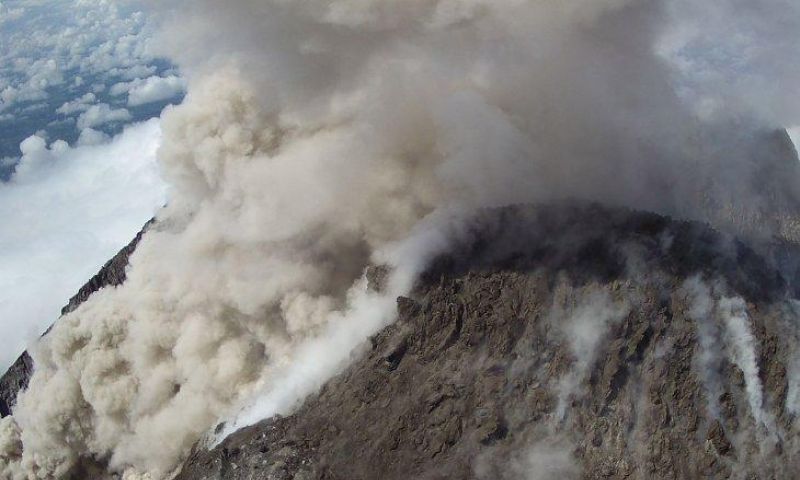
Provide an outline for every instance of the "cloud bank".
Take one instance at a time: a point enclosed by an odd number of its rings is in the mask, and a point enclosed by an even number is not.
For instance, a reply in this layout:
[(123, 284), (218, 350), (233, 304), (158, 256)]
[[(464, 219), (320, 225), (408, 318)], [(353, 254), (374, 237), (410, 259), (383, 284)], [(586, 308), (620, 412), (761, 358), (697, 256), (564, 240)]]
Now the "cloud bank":
[(148, 45), (151, 29), (144, 14), (136, 9), (138, 3), (127, 0), (112, 2), (101, 0), (71, 0), (67, 1), (43, 0), (13, 0), (0, 3), (0, 26), (3, 30), (3, 41), (0, 45), (0, 111), (11, 108), (21, 102), (48, 98), (48, 88), (62, 85), (66, 82), (65, 73), (89, 75), (133, 72), (138, 74), (154, 60)]
[(89, 106), (77, 119), (77, 127), (81, 130), (96, 127), (107, 123), (116, 122), (127, 122), (133, 119), (128, 110), (123, 108), (116, 109), (111, 107), (107, 104), (101, 104)]
[(186, 88), (186, 84), (183, 79), (174, 75), (164, 77), (154, 76), (141, 80), (136, 80), (125, 85), (127, 89), (128, 97), (127, 106), (137, 106), (157, 102), (174, 98), (184, 92)]
[[(60, 478), (92, 465), (162, 479), (210, 427), (246, 407), (245, 422), (292, 404), (336, 370), (320, 367), (326, 350), (337, 350), (337, 366), (346, 360), (346, 353), (391, 318), (391, 299), (409, 289), (426, 260), (443, 248), (475, 208), (576, 196), (703, 219), (705, 195), (754, 206), (766, 201), (753, 177), (760, 167), (751, 154), (767, 132), (798, 113), (786, 108), (780, 112), (745, 102), (725, 114), (698, 112), (696, 99), (711, 92), (703, 76), (695, 78), (664, 50), (665, 39), (688, 21), (668, 8), (674, 3), (628, 0), (537, 2), (465, 0), (342, 0), (214, 2), (174, 0), (152, 5), (165, 19), (160, 44), (188, 76), (186, 103), (165, 113), (159, 162), (170, 187), (170, 202), (132, 257), (126, 285), (102, 291), (60, 322), (32, 352), (38, 369), (10, 419), (2, 422), (5, 473), (15, 479), (30, 474)], [(382, 295), (365, 291), (362, 271), (372, 262), (394, 266), (389, 289)], [(719, 14), (740, 15), (719, 1)], [(770, 14), (775, 7), (767, 1), (757, 3)], [(787, 28), (780, 41), (798, 34)]]
[(88, 110), (97, 99), (95, 93), (89, 92), (80, 97), (68, 102), (66, 102), (56, 110), (56, 113), (63, 115), (71, 115), (75, 113), (84, 112)]
[[(140, 0), (8, 0), (0, 8), (0, 119), (13, 118), (0, 132), (0, 157), (16, 157), (18, 144), (28, 136), (41, 130), (54, 139), (60, 138), (74, 144), (81, 130), (75, 126), (80, 115), (96, 104), (95, 113), (107, 103), (113, 111), (127, 106), (132, 119), (124, 122), (142, 121), (157, 116), (164, 105), (182, 100), (174, 67), (162, 58), (157, 58), (149, 45), (153, 29), (151, 18), (144, 13)], [(111, 84), (141, 82), (143, 90), (136, 94), (130, 105), (122, 104), (107, 91)], [(112, 123), (94, 123), (109, 135), (121, 132), (121, 125)], [(0, 179), (7, 180), (8, 168), (0, 169)]]

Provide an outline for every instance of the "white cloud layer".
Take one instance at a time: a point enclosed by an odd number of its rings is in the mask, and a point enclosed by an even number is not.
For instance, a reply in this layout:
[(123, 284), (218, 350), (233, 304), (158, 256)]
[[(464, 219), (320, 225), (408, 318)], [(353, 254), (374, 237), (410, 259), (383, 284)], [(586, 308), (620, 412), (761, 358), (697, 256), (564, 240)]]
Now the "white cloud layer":
[(155, 102), (171, 99), (184, 92), (186, 88), (186, 83), (184, 79), (174, 75), (171, 75), (166, 77), (152, 76), (145, 79), (137, 79), (130, 82), (123, 82), (112, 85), (110, 93), (115, 96), (128, 93), (128, 106), (132, 107)]
[(5, 23), (17, 20), (23, 16), (26, 10), (22, 7), (11, 7), (6, 5), (2, 2), (0, 2), (0, 28)]
[(129, 92), (128, 103), (129, 106), (134, 106), (166, 100), (176, 96), (184, 91), (186, 87), (185, 80), (176, 76), (171, 76), (163, 78), (154, 76), (145, 80), (140, 84), (133, 87)]
[(130, 80), (152, 76), (157, 70), (149, 43), (153, 29), (148, 18), (141, 10), (141, 2), (137, 0), (18, 0), (0, 3), (0, 25), (2, 37), (0, 44), (0, 112), (10, 109), (20, 102), (48, 99), (51, 87), (80, 88), (86, 77), (100, 78), (103, 82), (111, 78)]
[(155, 161), (155, 155), (161, 136), (158, 120), (130, 127), (108, 144), (71, 148), (62, 142), (56, 142), (48, 148), (42, 138), (32, 137), (23, 144), (24, 156), (13, 181), (0, 185), (0, 218), (4, 219), (0, 233), (0, 369), (5, 370), (25, 348), (26, 340), (33, 340), (58, 317), (61, 307), (109, 258), (130, 241), (133, 236), (164, 202), (164, 189)]
[(92, 104), (96, 101), (96, 97), (94, 93), (89, 92), (78, 98), (68, 102), (66, 102), (55, 111), (62, 115), (70, 115), (88, 110)]
[(118, 109), (114, 109), (107, 104), (103, 103), (97, 105), (93, 105), (87, 108), (85, 112), (80, 115), (77, 120), (77, 126), (79, 130), (96, 127), (107, 123), (116, 122), (126, 122), (132, 119), (130, 112), (126, 109), (122, 108)]

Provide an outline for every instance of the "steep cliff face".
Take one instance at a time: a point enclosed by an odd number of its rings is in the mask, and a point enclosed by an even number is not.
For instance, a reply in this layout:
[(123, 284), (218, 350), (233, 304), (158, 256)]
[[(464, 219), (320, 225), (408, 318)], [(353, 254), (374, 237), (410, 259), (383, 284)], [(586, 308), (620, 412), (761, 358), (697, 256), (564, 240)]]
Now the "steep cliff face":
[(16, 399), (18, 393), (26, 388), (31, 375), (33, 371), (33, 361), (26, 351), (23, 353), (0, 379), (0, 417), (10, 416), (11, 408), (15, 403)]
[[(87, 282), (62, 310), (62, 316), (74, 310), (93, 293), (107, 286), (114, 286), (122, 284), (125, 279), (125, 269), (128, 263), (128, 258), (132, 254), (150, 222), (148, 222), (129, 244), (124, 247), (100, 269), (98, 273)], [(25, 389), (33, 372), (34, 364), (28, 352), (24, 352), (0, 379), (0, 417), (4, 417), (9, 415), (19, 392)]]
[(744, 245), (698, 224), (673, 221), (654, 215), (602, 207), (516, 207), (490, 211), (476, 225), (474, 240), (435, 263), (409, 298), (398, 298), (398, 321), (371, 339), (360, 358), (287, 417), (275, 417), (233, 434), (210, 451), (198, 446), (184, 465), (178, 479), (382, 479), (719, 478), (790, 478), (800, 471), (800, 430), (796, 421), (798, 377), (798, 323), (790, 285), (768, 261)]

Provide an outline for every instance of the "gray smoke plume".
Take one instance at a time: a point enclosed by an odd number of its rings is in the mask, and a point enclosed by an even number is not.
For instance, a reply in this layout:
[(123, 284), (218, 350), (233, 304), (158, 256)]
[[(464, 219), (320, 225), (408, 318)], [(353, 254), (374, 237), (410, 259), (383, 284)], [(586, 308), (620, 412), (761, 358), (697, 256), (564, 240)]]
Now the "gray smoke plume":
[(581, 478), (582, 470), (578, 461), (574, 458), (573, 453), (575, 446), (567, 439), (556, 436), (551, 436), (543, 440), (537, 441), (517, 452), (507, 459), (503, 459), (501, 463), (489, 455), (480, 456), (475, 460), (474, 471), (477, 478), (481, 480), (573, 480)]
[[(783, 103), (779, 113), (769, 106), (786, 91), (764, 89), (762, 80), (710, 88), (746, 68), (761, 72), (762, 63), (775, 59), (754, 55), (739, 60), (734, 73), (690, 54), (696, 46), (729, 38), (682, 35), (704, 13), (683, 0), (210, 0), (153, 1), (152, 10), (164, 21), (158, 42), (189, 78), (185, 103), (163, 114), (162, 172), (171, 186), (169, 203), (132, 256), (126, 284), (102, 291), (60, 321), (33, 352), (36, 372), (12, 417), (0, 423), (0, 477), (61, 479), (77, 469), (102, 466), (130, 477), (166, 478), (192, 445), (219, 420), (237, 416), (244, 405), (243, 423), (289, 407), (347, 361), (350, 350), (392, 318), (392, 297), (408, 290), (427, 259), (444, 248), (473, 208), (577, 197), (704, 219), (706, 195), (720, 195), (724, 204), (764, 205), (761, 186), (752, 182), (757, 166), (748, 149), (764, 132), (797, 120), (798, 108)], [(365, 291), (363, 271), (371, 262), (395, 267), (391, 287), (382, 295)], [(762, 16), (797, 14), (798, 7), (785, 2), (755, 1), (747, 5), (756, 29)], [(740, 1), (713, 1), (713, 14), (722, 26), (727, 19), (740, 17)], [(800, 29), (788, 27), (754, 40), (759, 48), (796, 39)], [(772, 63), (763, 66), (777, 86), (797, 73)], [(729, 112), (717, 96), (745, 99)], [(687, 58), (704, 62), (703, 73), (684, 67)]]
[[(630, 306), (622, 301), (614, 301), (608, 291), (588, 288), (577, 305), (555, 305), (551, 312), (555, 324), (560, 325), (567, 340), (570, 352), (575, 359), (568, 374), (561, 378), (556, 388), (558, 392), (558, 401), (555, 414), (556, 421), (563, 421), (567, 412), (568, 403), (581, 393), (580, 389), (594, 364), (602, 344), (610, 327), (619, 322), (630, 312)], [(556, 298), (560, 294), (557, 289)]]
[(687, 315), (693, 322), (697, 331), (699, 348), (695, 355), (695, 367), (703, 385), (710, 415), (714, 418), (720, 418), (720, 409), (719, 400), (724, 390), (720, 380), (723, 355), (722, 350), (723, 346), (721, 329), (715, 320), (714, 312), (715, 302), (711, 289), (701, 277), (694, 276), (683, 283), (682, 290), (688, 297), (690, 308)]
[(744, 373), (745, 386), (751, 411), (757, 426), (772, 427), (772, 423), (767, 417), (763, 407), (763, 401), (762, 383), (760, 379), (756, 353), (757, 349), (757, 342), (750, 329), (746, 303), (740, 298), (723, 298), (719, 303), (718, 308), (726, 327), (726, 332), (725, 336), (732, 361)]
[(695, 355), (696, 368), (704, 387), (710, 413), (714, 418), (719, 418), (719, 399), (724, 391), (721, 382), (722, 361), (725, 357), (743, 373), (748, 403), (757, 428), (774, 429), (774, 422), (764, 410), (763, 387), (760, 377), (757, 357), (758, 343), (751, 330), (746, 302), (742, 298), (722, 296), (717, 302), (716, 298), (724, 288), (721, 284), (714, 286), (717, 296), (701, 277), (695, 276), (685, 281), (681, 287), (689, 299), (690, 310), (687, 312), (697, 329), (699, 348)]
[(798, 415), (800, 415), (800, 333), (797, 327), (800, 323), (800, 303), (796, 300), (792, 300), (788, 302), (786, 310), (786, 316), (789, 320), (790, 326), (787, 330), (794, 333), (787, 339), (790, 345), (790, 358), (787, 375), (787, 395), (785, 403), (785, 410), (794, 417), (794, 421), (798, 423)]

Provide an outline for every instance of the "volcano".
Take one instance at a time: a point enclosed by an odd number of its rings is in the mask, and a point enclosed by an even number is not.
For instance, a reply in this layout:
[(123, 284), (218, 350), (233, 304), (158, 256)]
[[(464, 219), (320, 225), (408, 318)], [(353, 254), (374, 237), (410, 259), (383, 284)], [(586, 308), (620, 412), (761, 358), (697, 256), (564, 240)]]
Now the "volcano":
[[(398, 298), (398, 321), (370, 339), (359, 359), (289, 416), (269, 419), (235, 433), (210, 450), (199, 445), (184, 465), (178, 479), (318, 479), (707, 478), (790, 478), (798, 470), (798, 429), (796, 421), (798, 312), (793, 290), (770, 261), (742, 243), (698, 223), (678, 222), (658, 215), (591, 205), (518, 207), (482, 212), (474, 239), (435, 261), (409, 297)], [(381, 285), (379, 268), (371, 274), (376, 289)]]
[[(800, 385), (800, 307), (796, 279), (788, 274), (781, 259), (800, 254), (795, 246), (785, 242), (751, 245), (697, 222), (679, 221), (655, 214), (575, 202), (536, 206), (522, 205), (481, 211), (472, 222), (468, 238), (434, 261), (409, 295), (397, 299), (398, 320), (378, 333), (354, 353), (353, 363), (289, 415), (273, 417), (214, 441), (214, 435), (197, 444), (175, 478), (186, 480), (221, 479), (569, 478), (787, 478), (800, 469), (797, 414)], [(64, 309), (74, 308), (94, 290), (124, 282), (124, 267), (138, 235)], [(31, 361), (24, 355), (3, 379), (4, 401), (12, 405), (16, 388), (24, 387)], [(370, 289), (383, 289), (387, 268), (376, 265), (367, 271)], [(91, 470), (76, 471), (75, 478), (85, 478)]]
[(360, 479), (795, 478), (800, 471), (800, 160), (786, 128), (800, 124), (800, 102), (788, 86), (800, 82), (796, 59), (800, 7), (757, 1), (743, 12), (739, 2), (592, 0), (537, 1), (437, 0), (241, 0), (235, 2), (164, 0), (147, 3), (156, 30), (152, 48), (175, 65), (188, 86), (184, 102), (161, 112), (157, 162), (169, 197), (150, 224), (69, 302), (62, 316), (0, 382), (0, 480)]

